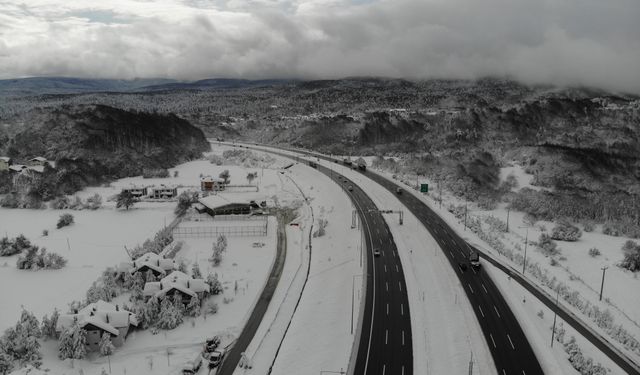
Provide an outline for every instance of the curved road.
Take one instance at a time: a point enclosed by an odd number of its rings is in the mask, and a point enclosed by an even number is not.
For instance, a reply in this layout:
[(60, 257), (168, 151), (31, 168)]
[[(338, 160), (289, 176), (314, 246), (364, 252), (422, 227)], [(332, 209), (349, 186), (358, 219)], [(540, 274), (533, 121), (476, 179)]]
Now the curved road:
[[(371, 199), (352, 181), (324, 166), (318, 165), (317, 169), (342, 186), (344, 190), (351, 198), (359, 215), (365, 235), (365, 245), (367, 260), (365, 303), (360, 340), (354, 374), (397, 375), (413, 375), (413, 353), (409, 305), (403, 269), (390, 231), (382, 215)], [(258, 150), (297, 160), (296, 156), (262, 148)], [(374, 250), (380, 250), (380, 256), (374, 256)]]
[[(357, 170), (365, 175), (391, 192), (395, 194), (407, 209), (414, 214), (433, 236), (454, 269), (472, 306), (484, 335), (499, 374), (519, 374), (524, 375), (543, 374), (542, 369), (519, 323), (498, 289), (491, 279), (481, 268), (476, 270), (469, 267), (465, 270), (460, 266), (461, 262), (468, 266), (469, 245), (461, 238), (434, 212), (427, 205), (412, 194), (396, 194), (397, 185), (383, 177), (373, 173), (369, 173)], [(316, 158), (320, 158), (333, 162), (338, 160), (326, 156), (297, 150), (291, 150)], [(356, 374), (364, 373), (356, 371)]]

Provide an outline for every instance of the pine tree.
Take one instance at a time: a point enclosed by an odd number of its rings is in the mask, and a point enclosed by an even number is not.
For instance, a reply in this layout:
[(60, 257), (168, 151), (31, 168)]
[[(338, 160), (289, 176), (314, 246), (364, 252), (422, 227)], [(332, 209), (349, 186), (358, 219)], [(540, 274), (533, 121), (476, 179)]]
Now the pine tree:
[(192, 297), (189, 303), (186, 308), (186, 311), (189, 316), (196, 317), (200, 315), (200, 301), (197, 295), (193, 297)]
[(223, 289), (222, 290), (222, 285), (220, 281), (219, 282), (217, 273), (213, 274), (209, 274), (206, 281), (210, 288), (210, 293), (214, 295), (217, 295), (221, 293)]
[(152, 326), (158, 319), (160, 311), (160, 305), (157, 297), (153, 296), (147, 301), (144, 306), (144, 316), (143, 318), (146, 322), (147, 326)]
[(80, 325), (75, 325), (73, 336), (73, 359), (83, 359), (86, 355), (86, 331), (78, 326)]
[(0, 351), (0, 373), (2, 374), (6, 374), (10, 372), (12, 370), (13, 366), (13, 361), (10, 355), (2, 351)]
[(58, 357), (62, 360), (69, 359), (83, 359), (86, 355), (86, 332), (75, 322), (74, 325), (68, 328), (60, 335), (59, 342)]
[(42, 329), (41, 327), (42, 335), (46, 338), (57, 338), (57, 334), (56, 329), (59, 313), (57, 309), (55, 309), (51, 316), (51, 318), (49, 318), (45, 315), (42, 320)]
[(115, 348), (114, 347), (111, 340), (111, 336), (108, 332), (104, 332), (101, 338), (99, 345), (99, 351), (102, 356), (107, 356), (112, 354)]
[(174, 329), (183, 322), (183, 317), (181, 312), (170, 300), (167, 295), (165, 297), (160, 305), (160, 310), (157, 322), (157, 326), (162, 329)]
[(59, 337), (58, 355), (59, 359), (64, 360), (68, 358), (73, 358), (73, 334), (72, 327), (69, 327), (62, 332)]
[(193, 266), (192, 267), (192, 277), (195, 279), (200, 279), (202, 278), (202, 274), (201, 273), (200, 268), (197, 262), (194, 262)]
[(155, 282), (156, 280), (156, 278), (152, 270), (149, 269), (145, 274), (143, 280), (143, 285), (144, 283), (145, 282)]

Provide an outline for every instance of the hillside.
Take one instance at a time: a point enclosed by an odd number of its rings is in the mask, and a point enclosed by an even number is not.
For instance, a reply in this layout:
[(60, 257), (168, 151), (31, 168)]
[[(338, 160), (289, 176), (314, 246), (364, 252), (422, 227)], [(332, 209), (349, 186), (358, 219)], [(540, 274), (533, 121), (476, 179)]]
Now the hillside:
[(210, 147), (201, 131), (184, 120), (172, 115), (154, 114), (123, 110), (101, 105), (79, 105), (54, 108), (36, 109), (14, 119), (0, 146), (2, 153), (21, 163), (35, 156), (42, 156), (57, 163), (55, 170), (45, 169), (45, 186), (38, 187), (46, 199), (45, 190), (51, 195), (61, 192), (72, 193), (87, 185), (92, 185), (118, 178), (142, 174), (143, 169), (167, 168), (191, 159), (197, 158)]

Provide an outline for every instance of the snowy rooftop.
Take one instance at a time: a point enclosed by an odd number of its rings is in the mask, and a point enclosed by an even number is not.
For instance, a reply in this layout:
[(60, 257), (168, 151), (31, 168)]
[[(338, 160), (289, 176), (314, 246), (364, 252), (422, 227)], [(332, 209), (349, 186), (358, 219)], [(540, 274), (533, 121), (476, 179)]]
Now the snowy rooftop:
[(172, 290), (178, 290), (185, 294), (192, 296), (194, 296), (198, 293), (204, 292), (209, 290), (209, 287), (203, 279), (194, 279), (180, 271), (175, 271), (158, 282), (150, 282), (146, 283), (143, 292), (145, 296), (149, 296), (154, 295), (161, 298)]
[(200, 199), (199, 198), (199, 202), (205, 206), (212, 209), (223, 206), (236, 203), (247, 204), (252, 201), (259, 202), (265, 201), (269, 198), (264, 194), (257, 192), (248, 192), (228, 193), (226, 192), (208, 196)]
[(77, 321), (82, 328), (90, 324), (110, 333), (116, 336), (119, 334), (118, 328), (123, 328), (132, 325), (137, 326), (138, 323), (136, 315), (128, 311), (121, 309), (117, 306), (107, 302), (100, 300), (87, 306), (74, 314), (67, 314), (61, 315), (58, 319), (56, 330), (62, 331), (72, 326)]

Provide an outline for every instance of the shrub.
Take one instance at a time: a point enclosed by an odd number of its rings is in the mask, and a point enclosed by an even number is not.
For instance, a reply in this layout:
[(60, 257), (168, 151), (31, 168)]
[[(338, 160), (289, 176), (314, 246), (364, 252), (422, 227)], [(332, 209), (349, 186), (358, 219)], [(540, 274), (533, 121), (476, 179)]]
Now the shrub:
[(0, 205), (1, 207), (10, 208), (18, 208), (20, 204), (20, 200), (18, 194), (16, 193), (12, 193), (5, 195), (0, 201)]
[(205, 305), (205, 312), (208, 314), (216, 314), (218, 311), (218, 304), (213, 301), (208, 301)]
[(640, 245), (633, 241), (629, 240), (625, 242), (622, 248), (624, 253), (624, 257), (623, 261), (618, 265), (621, 267), (627, 269), (633, 272), (640, 270)]
[(595, 257), (601, 255), (601, 252), (596, 248), (594, 247), (589, 249), (588, 253), (591, 257)]
[(42, 231), (42, 236), (48, 236), (49, 232), (49, 231), (45, 229), (45, 230)]
[(64, 213), (66, 214), (61, 215), (57, 223), (57, 228), (59, 229), (74, 223), (74, 216), (68, 213)]
[(69, 208), (75, 210), (81, 210), (85, 208), (85, 205), (80, 197), (76, 195), (70, 202), (69, 204)]
[(568, 241), (577, 241), (581, 237), (581, 233), (580, 229), (572, 224), (565, 220), (561, 220), (553, 229), (551, 234), (551, 238), (555, 240)]
[(586, 221), (585, 223), (584, 221), (583, 228), (584, 232), (591, 232), (595, 229), (595, 225), (594, 223), (590, 221)]
[(68, 209), (70, 208), (70, 204), (69, 199), (67, 196), (60, 196), (62, 197), (57, 197), (52, 200), (49, 205), (51, 209)]
[(193, 204), (197, 202), (200, 194), (196, 191), (184, 191), (178, 196), (178, 200), (177, 205), (174, 212), (177, 216), (182, 216), (191, 206)]
[(318, 219), (318, 223), (317, 225), (318, 229), (313, 233), (313, 237), (320, 237), (324, 236), (326, 232), (325, 228), (326, 228), (328, 224), (328, 220), (323, 218), (319, 218), (321, 219)]
[(18, 269), (30, 270), (49, 269), (59, 269), (65, 266), (67, 262), (65, 258), (55, 253), (47, 253), (46, 248), (39, 249), (37, 246), (33, 245), (27, 249), (25, 253), (18, 258), (16, 265)]
[(220, 166), (224, 163), (224, 159), (219, 155), (214, 155), (216, 154), (208, 156), (208, 161), (209, 159), (210, 163)]
[(554, 258), (552, 258), (554, 257), (550, 258), (550, 265), (552, 266), (556, 266), (558, 265), (558, 261)]
[(91, 197), (87, 198), (87, 200), (85, 204), (85, 208), (93, 210), (95, 210), (101, 207), (102, 205), (102, 198), (100, 195), (96, 193)]
[(609, 221), (608, 221), (603, 224), (602, 233), (606, 235), (615, 236), (619, 236), (621, 235), (620, 231), (615, 222)]
[(542, 251), (544, 254), (549, 255), (556, 255), (560, 253), (560, 251), (557, 247), (557, 246), (556, 242), (552, 240), (552, 238), (548, 235), (544, 233), (540, 235), (538, 242), (538, 246)]

